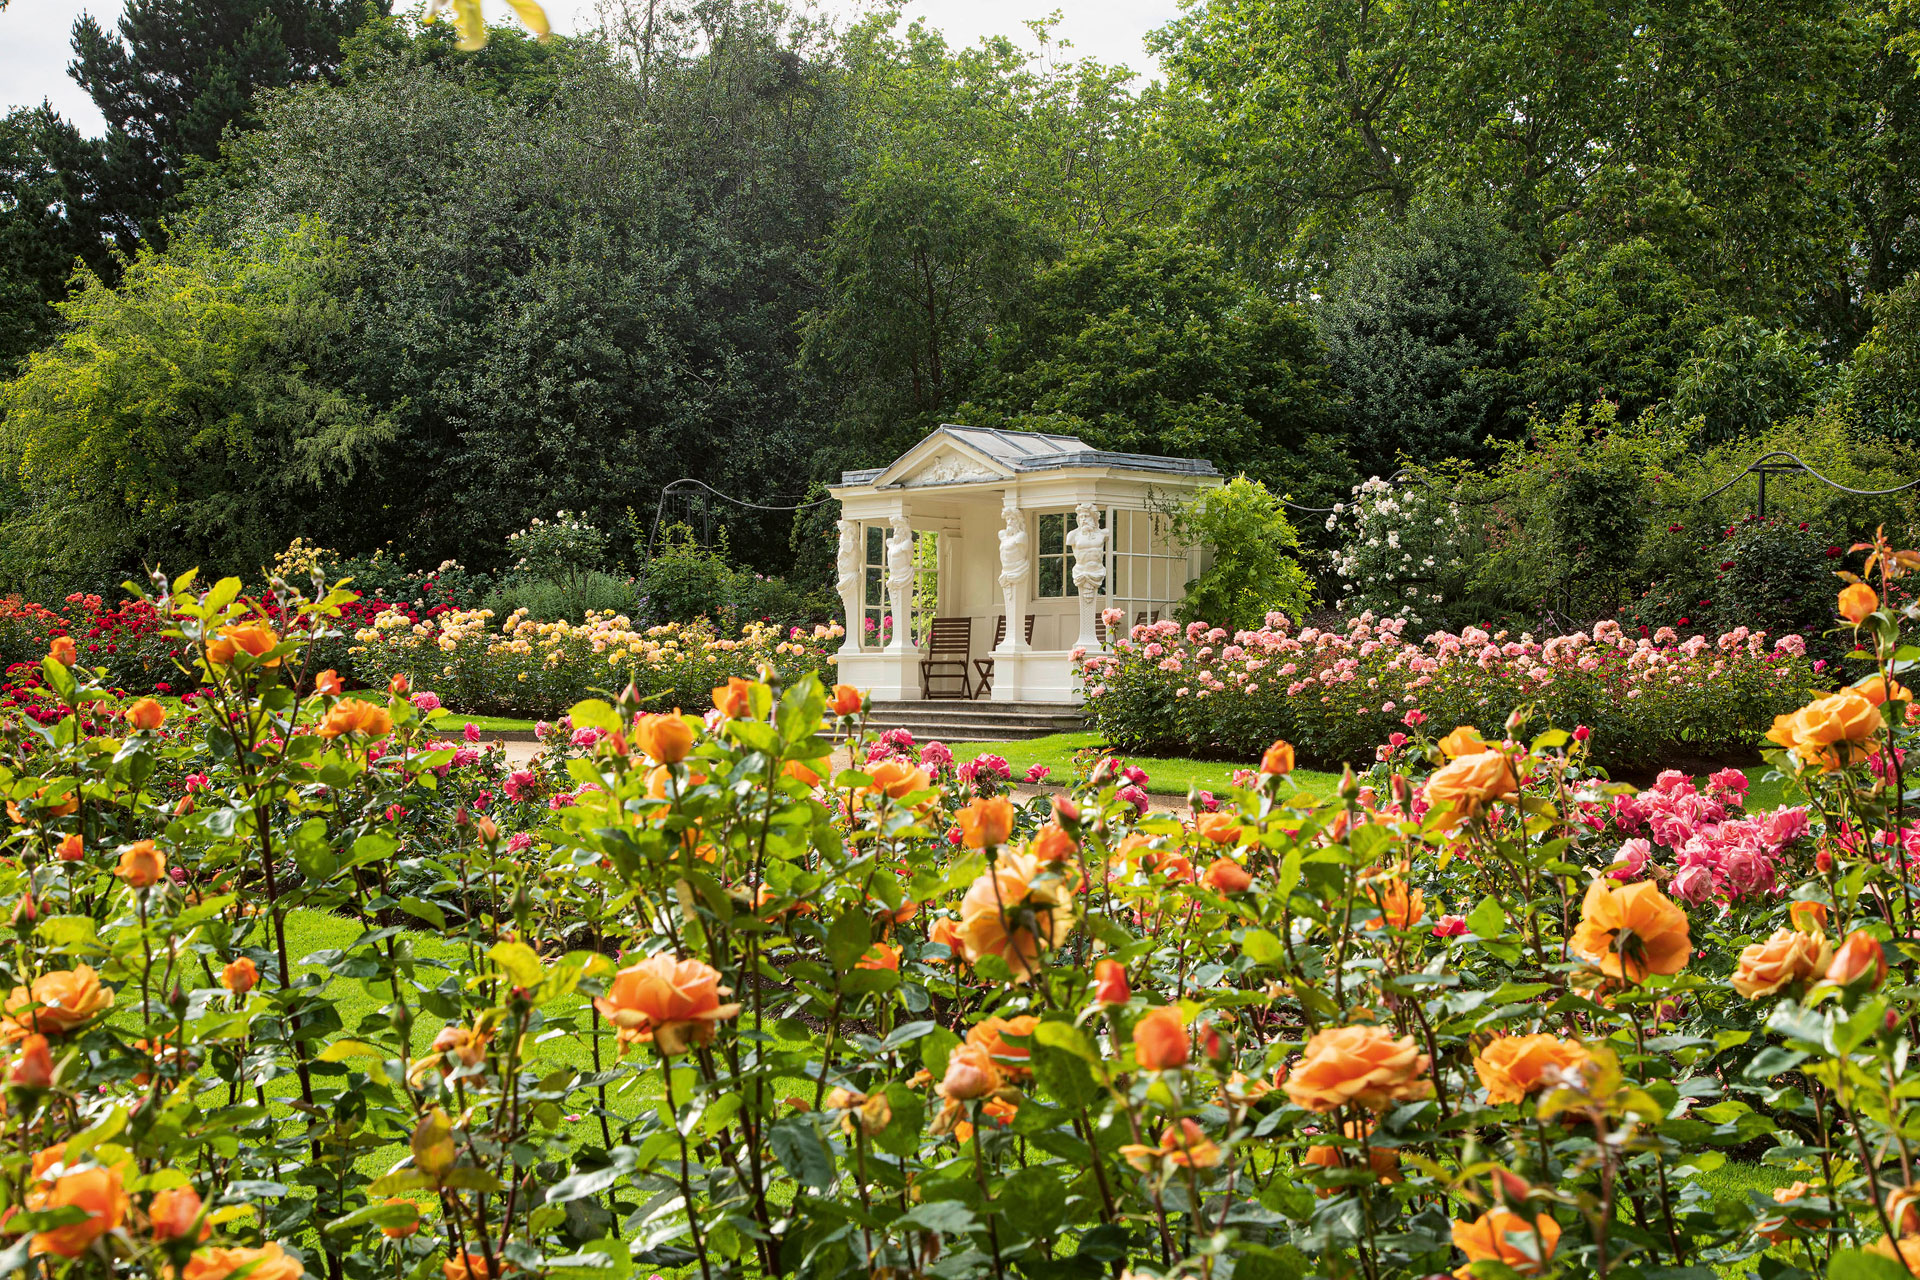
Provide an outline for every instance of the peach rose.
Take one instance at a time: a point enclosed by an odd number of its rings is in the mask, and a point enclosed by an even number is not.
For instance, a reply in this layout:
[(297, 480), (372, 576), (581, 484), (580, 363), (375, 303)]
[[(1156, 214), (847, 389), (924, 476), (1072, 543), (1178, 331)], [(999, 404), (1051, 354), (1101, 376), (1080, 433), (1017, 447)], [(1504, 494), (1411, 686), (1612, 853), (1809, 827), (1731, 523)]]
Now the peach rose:
[(1387, 925), (1397, 930), (1409, 929), (1424, 915), (1424, 895), (1419, 889), (1410, 890), (1401, 873), (1375, 874), (1362, 880), (1361, 887), (1366, 896), (1380, 911), (1380, 916), (1366, 921), (1364, 927), (1371, 930)]
[[(1381, 1183), (1398, 1180), (1400, 1161), (1398, 1152), (1391, 1148), (1376, 1147), (1369, 1145), (1366, 1149), (1369, 1168)], [(1314, 1144), (1302, 1155), (1302, 1163), (1330, 1170), (1346, 1167), (1347, 1156), (1340, 1147), (1330, 1144)], [(1369, 1136), (1377, 1124), (1372, 1121), (1351, 1120), (1342, 1126), (1344, 1136), (1357, 1143)], [(1341, 1189), (1336, 1187), (1320, 1187), (1315, 1189), (1315, 1196), (1327, 1198)]]
[(478, 1251), (470, 1251), (456, 1257), (450, 1257), (442, 1262), (444, 1280), (492, 1280), (493, 1272), (484, 1254)]
[(72, 667), (77, 663), (77, 650), (74, 642), (69, 636), (60, 636), (50, 639), (48, 656), (63, 666)]
[(1867, 1247), (1869, 1251), (1874, 1252), (1904, 1265), (1909, 1274), (1920, 1276), (1920, 1236), (1905, 1236), (1896, 1241), (1883, 1237)]
[(835, 684), (832, 690), (830, 709), (836, 716), (853, 716), (859, 714), (864, 704), (864, 699), (856, 687), (846, 684)]
[(1031, 854), (1015, 854), (1003, 857), (972, 883), (962, 901), (960, 939), (968, 958), (976, 963), (986, 954), (1001, 956), (1014, 971), (1016, 982), (1027, 983), (1037, 972), (1041, 950), (1061, 945), (1073, 928), (1072, 889), (1058, 874), (1048, 874)]
[(1488, 751), (1488, 747), (1477, 728), (1470, 726), (1459, 726), (1438, 741), (1437, 745), (1450, 761), (1464, 756), (1481, 754)]
[(1824, 936), (1790, 928), (1780, 928), (1764, 943), (1750, 944), (1741, 951), (1730, 983), (1738, 993), (1750, 1000), (1774, 994), (1792, 984), (1808, 982), (1824, 973), (1834, 956), (1833, 943)]
[(1004, 1075), (985, 1048), (975, 1044), (963, 1043), (950, 1050), (945, 1073), (935, 1092), (952, 1103), (981, 1098), (1003, 1087)]
[(1542, 1214), (1530, 1222), (1505, 1207), (1494, 1207), (1472, 1223), (1455, 1222), (1452, 1227), (1453, 1243), (1467, 1255), (1468, 1263), (1452, 1273), (1461, 1280), (1471, 1280), (1471, 1263), (1483, 1261), (1501, 1262), (1522, 1275), (1539, 1274), (1554, 1252), (1562, 1229), (1550, 1215)]
[(27, 987), (15, 987), (0, 1008), (5, 1020), (0, 1026), (0, 1041), (15, 1041), (35, 1032), (48, 1035), (61, 1035), (82, 1026), (114, 1004), (114, 993), (101, 985), (98, 974), (90, 966), (80, 965), (74, 969), (50, 971), (33, 980)]
[[(1809, 1221), (1797, 1224), (1785, 1215), (1764, 1220), (1755, 1226), (1755, 1234), (1775, 1244), (1781, 1243), (1793, 1235), (1797, 1227), (1807, 1229), (1820, 1229), (1829, 1225), (1825, 1219)], [(1774, 1189), (1771, 1194), (1775, 1203), (1783, 1206), (1792, 1204), (1810, 1195), (1815, 1189), (1804, 1181), (1797, 1181), (1786, 1187)], [(1898, 1224), (1899, 1215), (1890, 1211), (1890, 1218)]]
[(1889, 700), (1911, 703), (1914, 698), (1910, 690), (1896, 680), (1890, 686), (1884, 675), (1876, 673), (1856, 683), (1853, 687), (1877, 707), (1883, 705)]
[(84, 844), (82, 838), (79, 834), (75, 833), (64, 836), (57, 847), (57, 857), (64, 862), (79, 862), (84, 856)]
[[(280, 637), (269, 627), (262, 624), (251, 623), (223, 626), (208, 643), (209, 660), (216, 665), (228, 665), (240, 651), (258, 659), (280, 643)], [(280, 659), (274, 658), (264, 664), (269, 667), (280, 666)]]
[(347, 698), (338, 702), (329, 709), (318, 731), (322, 738), (332, 740), (347, 734), (360, 733), (371, 739), (384, 738), (392, 732), (391, 716), (386, 709), (361, 699)]
[(1230, 857), (1220, 857), (1210, 863), (1203, 877), (1203, 884), (1221, 894), (1233, 894), (1243, 892), (1252, 885), (1252, 877), (1246, 869)]
[(730, 992), (720, 986), (718, 971), (696, 959), (677, 960), (669, 953), (661, 953), (618, 972), (605, 995), (594, 999), (595, 1008), (618, 1029), (623, 1053), (630, 1043), (651, 1041), (664, 1057), (685, 1053), (690, 1045), (711, 1042), (718, 1022), (738, 1015), (739, 1003), (721, 1004), (719, 997)]
[(152, 731), (159, 729), (165, 722), (166, 712), (163, 706), (155, 699), (148, 697), (137, 700), (126, 709), (125, 717), (130, 726), (137, 730)]
[(1825, 976), (1826, 980), (1842, 986), (1849, 986), (1871, 976), (1870, 987), (1877, 987), (1887, 978), (1888, 964), (1880, 943), (1871, 935), (1862, 930), (1856, 930), (1849, 933), (1836, 952)]
[(1210, 842), (1221, 845), (1235, 844), (1240, 840), (1241, 828), (1239, 821), (1230, 814), (1222, 812), (1198, 814), (1195, 825), (1196, 833)]
[(1568, 942), (1571, 952), (1595, 965), (1610, 976), (1640, 982), (1650, 974), (1675, 974), (1685, 967), (1692, 952), (1686, 913), (1664, 896), (1651, 880), (1618, 887), (1604, 876), (1592, 881), (1583, 901), (1581, 921)]
[(1128, 1144), (1120, 1147), (1120, 1153), (1138, 1172), (1151, 1172), (1163, 1158), (1178, 1167), (1200, 1169), (1217, 1167), (1222, 1157), (1218, 1145), (1211, 1140), (1200, 1125), (1192, 1119), (1182, 1119), (1176, 1124), (1169, 1125), (1164, 1129), (1158, 1147), (1150, 1147), (1140, 1144)]
[(1517, 794), (1517, 785), (1509, 759), (1498, 750), (1458, 756), (1428, 778), (1424, 793), (1429, 806), (1442, 812), (1437, 828), (1446, 831), (1454, 830), (1471, 818), (1481, 816), (1492, 802), (1511, 799)]
[(1870, 754), (1870, 743), (1878, 736), (1883, 724), (1879, 708), (1859, 690), (1850, 688), (1818, 699), (1793, 713), (1777, 716), (1766, 736), (1771, 741), (1794, 752), (1804, 766), (1817, 764), (1825, 772), (1831, 772)]
[(336, 669), (329, 668), (318, 673), (314, 679), (314, 690), (318, 695), (337, 696), (344, 692), (344, 683)]
[(647, 755), (661, 765), (675, 764), (685, 759), (693, 744), (694, 732), (677, 710), (673, 713), (643, 715), (636, 720), (633, 737), (635, 744)]
[(1014, 812), (1011, 800), (1004, 796), (988, 798), (977, 798), (956, 813), (956, 821), (962, 833), (963, 842), (967, 847), (978, 849), (1005, 844), (1011, 835), (1014, 824)]
[(1495, 1039), (1474, 1058), (1475, 1071), (1488, 1091), (1488, 1102), (1495, 1105), (1522, 1101), (1527, 1095), (1560, 1082), (1560, 1077), (1582, 1071), (1591, 1064), (1591, 1057), (1581, 1044), (1542, 1033), (1520, 1036), (1505, 1036)]
[(1132, 1033), (1137, 1065), (1143, 1070), (1157, 1071), (1179, 1069), (1189, 1062), (1191, 1043), (1180, 1010), (1173, 1006), (1159, 1006), (1149, 1010), (1136, 1021)]
[(964, 956), (964, 944), (961, 938), (959, 922), (950, 917), (942, 916), (934, 921), (929, 931), (928, 939), (930, 943), (938, 943), (947, 946), (951, 953), (949, 959), (944, 961), (934, 960), (929, 963), (949, 963)]
[(1015, 1045), (1004, 1039), (1007, 1034), (1024, 1039), (1031, 1036), (1039, 1022), (1034, 1015), (1018, 1015), (1010, 1019), (990, 1015), (968, 1031), (965, 1042), (986, 1050), (997, 1066), (1009, 1080), (1024, 1081), (1032, 1076), (1029, 1068), (1031, 1048), (1028, 1044)]
[(1094, 968), (1095, 983), (1094, 1000), (1104, 1004), (1126, 1004), (1131, 998), (1130, 988), (1124, 966), (1110, 958), (1097, 961)]
[(25, 1194), (26, 1208), (35, 1211), (72, 1207), (86, 1211), (87, 1218), (36, 1233), (33, 1248), (36, 1253), (51, 1253), (68, 1259), (78, 1257), (98, 1238), (122, 1226), (130, 1205), (118, 1169), (97, 1165), (55, 1175), (50, 1172), (64, 1161), (64, 1142), (37, 1153), (32, 1163), (33, 1180)]
[(918, 791), (927, 790), (931, 785), (930, 775), (924, 770), (900, 759), (887, 759), (867, 771), (873, 782), (864, 790), (874, 793), (882, 793), (896, 800)]
[(153, 1197), (149, 1210), (149, 1219), (154, 1237), (159, 1240), (178, 1238), (194, 1232), (195, 1224), (200, 1223), (196, 1238), (203, 1241), (211, 1237), (211, 1225), (200, 1221), (203, 1200), (191, 1186), (164, 1189)]
[(1879, 599), (1873, 588), (1863, 583), (1856, 582), (1844, 587), (1838, 594), (1837, 606), (1840, 617), (1857, 626), (1879, 607)]
[(1039, 829), (1027, 847), (1027, 852), (1040, 863), (1064, 862), (1073, 857), (1079, 847), (1064, 828), (1056, 821), (1050, 821)]
[(406, 1206), (413, 1214), (412, 1220), (395, 1226), (384, 1226), (380, 1229), (383, 1237), (390, 1239), (400, 1239), (409, 1237), (417, 1233), (421, 1225), (418, 1208), (413, 1202), (403, 1197), (387, 1197), (383, 1202), (387, 1206)]
[(152, 840), (140, 840), (127, 847), (121, 854), (115, 872), (116, 876), (135, 889), (144, 889), (153, 886), (165, 875), (166, 859)]
[(1418, 1050), (1412, 1035), (1396, 1039), (1385, 1027), (1363, 1024), (1321, 1030), (1306, 1043), (1301, 1060), (1288, 1074), (1281, 1086), (1296, 1106), (1322, 1113), (1354, 1101), (1377, 1112), (1398, 1101), (1427, 1097), (1433, 1088), (1426, 1078), (1430, 1059)]
[(1295, 769), (1295, 751), (1292, 745), (1284, 740), (1276, 740), (1263, 754), (1259, 771), (1264, 774), (1283, 775), (1292, 773)]
[(855, 969), (868, 970), (898, 971), (901, 957), (900, 948), (877, 941), (859, 959), (855, 965)]
[(236, 996), (244, 997), (258, 984), (259, 974), (254, 961), (249, 957), (243, 956), (223, 966), (221, 977), (221, 985)]
[(820, 774), (807, 764), (797, 760), (788, 760), (782, 767), (783, 776), (790, 778), (809, 788), (814, 788), (820, 785)]
[(43, 1089), (52, 1085), (53, 1065), (49, 1043), (44, 1035), (34, 1034), (23, 1039), (19, 1052), (8, 1068), (6, 1079), (9, 1084), (30, 1089)]

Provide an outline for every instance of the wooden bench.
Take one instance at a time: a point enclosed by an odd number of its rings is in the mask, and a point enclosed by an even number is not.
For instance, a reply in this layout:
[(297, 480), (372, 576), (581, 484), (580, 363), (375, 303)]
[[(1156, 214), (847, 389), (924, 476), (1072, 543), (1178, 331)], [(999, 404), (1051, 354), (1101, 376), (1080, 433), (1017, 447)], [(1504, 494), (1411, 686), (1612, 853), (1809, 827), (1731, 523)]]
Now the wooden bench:
[[(992, 656), (973, 660), (978, 677), (974, 695), (975, 700), (991, 693), (995, 664)], [(996, 650), (1005, 639), (1007, 619), (1002, 615), (997, 618), (992, 650)], [(1027, 645), (1031, 647), (1036, 615), (1029, 614), (1025, 616), (1024, 638)]]
[[(974, 696), (971, 678), (971, 649), (970, 640), (972, 619), (968, 617), (937, 617), (932, 620), (925, 655), (919, 662), (922, 699), (970, 699)], [(948, 690), (935, 692), (934, 681), (951, 682), (958, 679), (959, 691)]]

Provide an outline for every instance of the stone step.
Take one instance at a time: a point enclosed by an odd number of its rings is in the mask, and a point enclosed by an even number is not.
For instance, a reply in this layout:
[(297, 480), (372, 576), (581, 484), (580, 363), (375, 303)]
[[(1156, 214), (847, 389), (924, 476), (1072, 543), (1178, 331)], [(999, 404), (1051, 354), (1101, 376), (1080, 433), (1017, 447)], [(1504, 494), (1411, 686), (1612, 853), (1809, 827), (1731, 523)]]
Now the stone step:
[(1073, 704), (1028, 702), (998, 703), (943, 699), (879, 702), (869, 708), (868, 724), (871, 729), (905, 728), (921, 740), (984, 741), (1023, 739), (1076, 731), (1085, 727), (1085, 714)]

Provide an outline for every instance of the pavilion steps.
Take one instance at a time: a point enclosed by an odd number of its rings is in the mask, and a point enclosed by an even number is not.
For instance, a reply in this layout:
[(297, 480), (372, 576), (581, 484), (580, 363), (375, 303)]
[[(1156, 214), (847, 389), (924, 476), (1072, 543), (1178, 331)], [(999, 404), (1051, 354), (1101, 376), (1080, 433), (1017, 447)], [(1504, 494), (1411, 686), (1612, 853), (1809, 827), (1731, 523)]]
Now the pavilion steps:
[(1079, 707), (1065, 703), (972, 701), (956, 699), (876, 701), (869, 707), (868, 724), (873, 732), (905, 727), (918, 741), (937, 740), (953, 742), (1020, 740), (1085, 729), (1086, 717)]

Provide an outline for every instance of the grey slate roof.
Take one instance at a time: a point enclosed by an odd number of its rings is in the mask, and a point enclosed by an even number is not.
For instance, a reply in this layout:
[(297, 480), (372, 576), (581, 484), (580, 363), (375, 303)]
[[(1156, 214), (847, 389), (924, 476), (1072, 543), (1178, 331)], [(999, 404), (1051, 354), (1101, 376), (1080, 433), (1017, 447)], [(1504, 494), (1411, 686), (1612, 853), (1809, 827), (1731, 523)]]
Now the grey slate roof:
[[(936, 428), (927, 439), (943, 434), (968, 445), (1018, 473), (1071, 468), (1102, 467), (1173, 474), (1211, 476), (1220, 474), (1210, 461), (1097, 450), (1074, 436), (947, 424)], [(888, 467), (843, 471), (841, 485), (869, 484), (886, 471)], [(925, 438), (912, 448), (922, 448)]]

